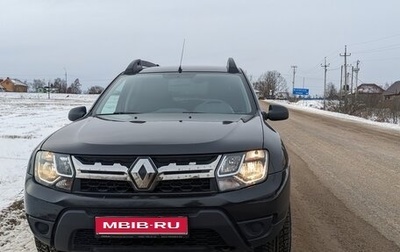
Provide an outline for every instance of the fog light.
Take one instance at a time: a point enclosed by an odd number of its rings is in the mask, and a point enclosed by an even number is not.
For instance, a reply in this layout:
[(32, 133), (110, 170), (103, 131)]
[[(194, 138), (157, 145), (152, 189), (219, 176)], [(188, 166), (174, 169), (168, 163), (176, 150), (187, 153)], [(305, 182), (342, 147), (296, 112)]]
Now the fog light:
[(263, 233), (264, 229), (264, 227), (263, 223), (259, 222), (253, 222), (255, 223), (250, 223), (246, 225), (246, 230), (249, 234), (251, 236), (255, 237), (259, 236)]
[(36, 230), (40, 233), (44, 235), (47, 234), (49, 230), (49, 226), (47, 224), (40, 222), (36, 222), (35, 225)]

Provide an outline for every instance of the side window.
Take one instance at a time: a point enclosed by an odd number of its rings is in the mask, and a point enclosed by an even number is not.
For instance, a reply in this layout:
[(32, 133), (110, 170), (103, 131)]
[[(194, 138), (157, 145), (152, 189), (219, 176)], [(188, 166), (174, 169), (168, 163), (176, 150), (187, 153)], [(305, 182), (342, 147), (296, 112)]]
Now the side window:
[(103, 108), (102, 109), (100, 113), (103, 114), (111, 114), (115, 112), (117, 107), (118, 102), (120, 98), (122, 89), (125, 85), (125, 83), (121, 84), (123, 85), (118, 85), (118, 87), (111, 91), (107, 98), (105, 99)]

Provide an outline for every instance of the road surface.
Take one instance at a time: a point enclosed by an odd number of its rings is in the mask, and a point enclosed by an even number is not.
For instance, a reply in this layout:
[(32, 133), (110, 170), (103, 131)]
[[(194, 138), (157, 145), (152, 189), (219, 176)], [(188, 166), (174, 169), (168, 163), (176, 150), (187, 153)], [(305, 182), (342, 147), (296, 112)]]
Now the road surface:
[[(317, 114), (313, 114), (298, 110), (290, 110), (290, 117), (287, 121), (269, 122), (281, 135), (289, 151), (292, 167), (292, 188), (291, 201), (293, 217), (293, 251), (400, 251), (400, 131), (373, 127)], [(267, 104), (263, 102), (263, 108), (267, 108)]]

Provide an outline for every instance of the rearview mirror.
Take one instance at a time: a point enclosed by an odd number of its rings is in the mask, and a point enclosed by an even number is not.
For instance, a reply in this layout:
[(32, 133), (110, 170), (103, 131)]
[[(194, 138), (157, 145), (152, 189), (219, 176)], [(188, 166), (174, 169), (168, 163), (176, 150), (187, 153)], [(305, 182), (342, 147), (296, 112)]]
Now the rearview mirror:
[(269, 107), (269, 108), (268, 112), (263, 112), (263, 118), (264, 120), (268, 120), (268, 119), (272, 121), (284, 120), (288, 119), (289, 115), (288, 109), (285, 107), (280, 105), (272, 104)]
[(85, 106), (82, 106), (74, 108), (69, 111), (68, 118), (70, 121), (74, 121), (79, 119), (83, 117), (87, 112), (87, 111)]

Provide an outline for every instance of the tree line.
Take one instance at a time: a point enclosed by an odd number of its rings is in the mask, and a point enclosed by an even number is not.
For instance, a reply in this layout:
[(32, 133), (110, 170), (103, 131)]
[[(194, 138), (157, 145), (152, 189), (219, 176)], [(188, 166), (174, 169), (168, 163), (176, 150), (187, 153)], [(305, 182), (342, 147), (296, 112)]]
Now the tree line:
[(26, 83), (29, 87), (31, 91), (36, 92), (55, 92), (59, 93), (78, 94), (83, 94), (81, 93), (90, 94), (99, 94), (105, 89), (102, 87), (97, 85), (89, 87), (87, 90), (83, 91), (82, 86), (78, 77), (73, 82), (68, 85), (65, 79), (57, 78), (56, 79), (47, 81), (47, 82), (43, 79), (34, 79), (32, 83)]
[[(68, 85), (65, 79), (59, 78), (55, 78), (57, 79), (46, 81), (43, 79), (34, 79), (32, 83), (25, 82), (29, 87), (32, 92), (47, 92), (50, 88), (51, 92), (61, 93), (78, 94), (100, 94), (104, 89), (103, 87), (96, 85), (90, 87), (84, 91), (82, 90), (82, 86), (78, 78)], [(252, 76), (249, 76), (250, 81), (253, 84), (254, 88), (261, 92), (262, 96), (266, 98), (271, 98), (275, 96), (279, 92), (288, 92), (288, 90), (285, 78), (277, 71), (268, 71), (264, 73), (255, 81), (253, 80)]]

